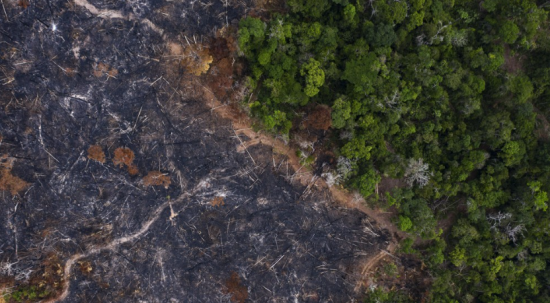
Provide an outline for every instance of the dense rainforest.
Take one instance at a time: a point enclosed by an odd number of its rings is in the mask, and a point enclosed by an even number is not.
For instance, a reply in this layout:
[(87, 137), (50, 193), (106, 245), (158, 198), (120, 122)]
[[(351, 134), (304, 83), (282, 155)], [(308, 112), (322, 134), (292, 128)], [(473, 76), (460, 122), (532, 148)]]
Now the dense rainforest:
[[(547, 194), (550, 190), (550, 32), (548, 20), (549, 1), (526, 0), (287, 0), (285, 13), (272, 13), (269, 18), (248, 17), (239, 23), (239, 47), (249, 64), (248, 84), (255, 94), (246, 104), (266, 129), (287, 135), (303, 111), (313, 105), (324, 105), (331, 108), (333, 144), (338, 160), (332, 178), (384, 207), (394, 206), (399, 212), (395, 223), (411, 236), (402, 243), (403, 252), (418, 254), (429, 268), (433, 281), (428, 297), (429, 302), (550, 302), (550, 270), (546, 268), (550, 257), (550, 214)], [(376, 288), (366, 302), (408, 302), (409, 298), (397, 292), (388, 293)], [(375, 195), (375, 186), (383, 178), (403, 179), (408, 185)], [(452, 224), (443, 228), (437, 222), (450, 217)], [(413, 242), (430, 244), (412, 246)]]

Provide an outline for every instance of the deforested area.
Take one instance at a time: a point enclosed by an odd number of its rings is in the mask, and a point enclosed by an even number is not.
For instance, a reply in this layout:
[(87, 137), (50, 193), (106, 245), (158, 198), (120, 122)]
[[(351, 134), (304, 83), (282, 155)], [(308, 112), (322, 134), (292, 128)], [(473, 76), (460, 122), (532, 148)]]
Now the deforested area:
[(236, 27), (241, 17), (263, 14), (271, 5), (249, 1), (114, 1), (2, 0), (0, 15), (0, 225), (0, 302), (351, 302), (360, 300), (373, 283), (366, 278), (370, 259), (391, 253), (394, 236), (361, 211), (336, 203), (327, 187), (317, 186), (320, 177), (292, 164), (292, 157), (247, 135), (250, 129), (237, 127), (240, 117), (220, 114), (218, 110), (237, 106), (227, 100), (240, 100), (252, 93), (242, 82), (246, 64), (237, 56)]

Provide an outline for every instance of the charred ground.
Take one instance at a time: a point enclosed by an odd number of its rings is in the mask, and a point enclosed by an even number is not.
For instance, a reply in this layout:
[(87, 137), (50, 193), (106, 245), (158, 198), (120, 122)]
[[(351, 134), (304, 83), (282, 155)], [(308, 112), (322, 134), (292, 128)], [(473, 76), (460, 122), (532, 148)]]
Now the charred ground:
[[(230, 122), (219, 118), (205, 104), (195, 86), (184, 86), (183, 82), (218, 83), (188, 73), (168, 45), (209, 44), (217, 31), (247, 13), (249, 2), (223, 1), (204, 2), (196, 1), (33, 1), (25, 5), (13, 0), (4, 0), (0, 32), (0, 70), (2, 74), (0, 90), (0, 153), (11, 174), (26, 183), (16, 191), (1, 191), (0, 242), (0, 272), (6, 300), (11, 301), (18, 292), (23, 301), (61, 298), (65, 302), (317, 302), (348, 302), (361, 296), (355, 287), (362, 278), (357, 264), (387, 245), (388, 235), (372, 225), (363, 213), (336, 207), (326, 192), (304, 193), (305, 186), (291, 182), (293, 172), (284, 165), (285, 159), (272, 153), (268, 146), (250, 146), (245, 154), (236, 147), (248, 137), (237, 137)], [(74, 260), (74, 266), (67, 266), (67, 260)]]

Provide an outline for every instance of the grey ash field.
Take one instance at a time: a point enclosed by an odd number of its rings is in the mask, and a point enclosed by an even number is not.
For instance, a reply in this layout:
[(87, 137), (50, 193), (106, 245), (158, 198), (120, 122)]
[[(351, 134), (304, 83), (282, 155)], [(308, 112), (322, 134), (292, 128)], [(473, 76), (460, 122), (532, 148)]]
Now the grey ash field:
[[(281, 157), (273, 155), (270, 147), (258, 145), (248, 148), (250, 154), (237, 151), (237, 146), (247, 137), (236, 138), (230, 121), (219, 118), (193, 91), (179, 84), (188, 72), (170, 56), (167, 46), (170, 41), (208, 42), (220, 27), (233, 24), (248, 12), (252, 3), (232, 1), (168, 1), (150, 0), (128, 1), (24, 1), (4, 0), (0, 20), (0, 149), (3, 189), (0, 193), (0, 285), (9, 303), (13, 292), (35, 288), (37, 297), (23, 301), (40, 301), (86, 302), (350, 302), (361, 297), (359, 264), (386, 246), (389, 234), (372, 226), (364, 213), (337, 207), (326, 192), (318, 190), (304, 196), (303, 185), (293, 183)], [(144, 176), (158, 170), (172, 182), (147, 186)], [(98, 145), (105, 154), (104, 163), (89, 158), (89, 147)], [(125, 157), (114, 153), (119, 148), (127, 148)]]

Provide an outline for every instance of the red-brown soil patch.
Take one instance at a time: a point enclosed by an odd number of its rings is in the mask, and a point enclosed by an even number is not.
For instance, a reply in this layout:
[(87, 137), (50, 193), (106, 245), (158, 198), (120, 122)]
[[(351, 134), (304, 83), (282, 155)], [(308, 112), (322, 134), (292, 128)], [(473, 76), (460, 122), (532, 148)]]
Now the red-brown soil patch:
[(99, 162), (101, 163), (105, 163), (106, 159), (105, 154), (102, 149), (101, 146), (97, 145), (93, 145), (89, 147), (88, 152), (88, 158)]
[(101, 62), (97, 64), (97, 65), (94, 69), (93, 73), (95, 77), (103, 77), (101, 76), (106, 75), (109, 77), (116, 77), (118, 74), (118, 70), (109, 66), (108, 64)]
[(240, 278), (236, 272), (232, 272), (230, 278), (225, 281), (225, 285), (227, 289), (227, 293), (231, 294), (232, 295), (231, 300), (234, 302), (240, 303), (244, 303), (248, 298), (248, 291), (246, 286), (242, 285)]
[(307, 119), (303, 122), (309, 127), (320, 130), (328, 130), (332, 124), (331, 111), (330, 107), (324, 105), (320, 105), (315, 108), (308, 114)]
[(150, 171), (147, 176), (143, 177), (143, 182), (145, 186), (163, 186), (167, 189), (171, 183), (170, 177), (164, 174), (159, 171)]
[(139, 172), (137, 168), (133, 163), (135, 157), (134, 153), (131, 149), (119, 147), (115, 150), (114, 154), (113, 163), (116, 166), (122, 167), (126, 166), (128, 171), (131, 175), (135, 175)]
[(217, 196), (219, 197), (216, 197), (210, 202), (212, 206), (221, 206), (225, 205), (225, 203), (223, 197)]
[(23, 190), (28, 187), (29, 183), (28, 183), (20, 178), (11, 174), (11, 171), (13, 167), (14, 158), (8, 157), (8, 155), (0, 156), (0, 190), (5, 191), (9, 191), (13, 195), (17, 194)]

